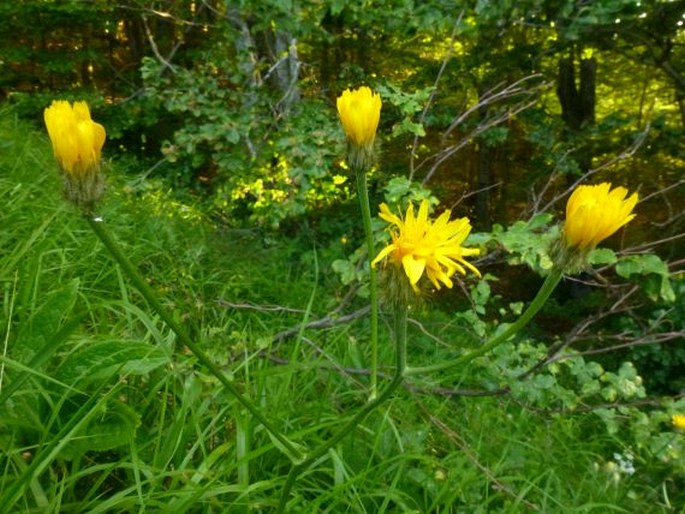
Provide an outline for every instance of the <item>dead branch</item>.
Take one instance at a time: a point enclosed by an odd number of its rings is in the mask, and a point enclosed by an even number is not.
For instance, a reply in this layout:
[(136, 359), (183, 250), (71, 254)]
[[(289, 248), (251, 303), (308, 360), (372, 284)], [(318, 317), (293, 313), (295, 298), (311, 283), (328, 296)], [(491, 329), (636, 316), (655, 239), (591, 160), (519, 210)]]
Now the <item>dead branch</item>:
[(517, 102), (511, 105), (505, 110), (485, 118), (472, 130), (455, 143), (444, 147), (434, 154), (426, 158), (412, 170), (410, 177), (424, 166), (430, 166), (422, 181), (423, 185), (427, 184), (440, 166), (462, 148), (471, 143), (473, 139), (485, 131), (510, 119), (520, 112), (534, 105), (536, 101), (535, 96), (543, 89), (549, 86), (549, 83), (541, 83), (529, 88), (528, 81), (540, 78), (540, 74), (533, 74), (508, 85), (500, 83), (482, 94), (478, 102), (456, 117), (441, 137), (443, 145), (449, 136), (470, 117), (487, 107), (491, 107), (516, 97), (523, 98)]
[[(621, 161), (634, 156), (637, 151), (645, 141), (651, 127), (648, 123), (644, 130), (640, 132), (631, 145), (620, 153), (592, 169), (579, 178), (563, 191), (555, 196), (544, 205), (540, 207), (542, 196), (538, 195), (534, 200), (527, 216), (531, 217), (540, 212), (548, 212), (563, 198), (564, 198), (582, 182), (601, 171), (606, 169)], [(561, 175), (560, 173), (552, 173), (541, 192), (545, 192), (551, 187), (552, 183), (556, 183)]]

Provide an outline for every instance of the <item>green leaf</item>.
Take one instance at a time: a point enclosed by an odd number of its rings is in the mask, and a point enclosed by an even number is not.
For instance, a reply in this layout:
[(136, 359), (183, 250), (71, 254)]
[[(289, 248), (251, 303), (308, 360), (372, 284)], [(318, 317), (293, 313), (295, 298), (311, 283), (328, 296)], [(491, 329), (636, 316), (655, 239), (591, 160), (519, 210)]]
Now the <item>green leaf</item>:
[(553, 263), (547, 252), (549, 247), (550, 241), (557, 233), (553, 230), (543, 231), (552, 219), (550, 214), (543, 213), (535, 216), (528, 221), (518, 221), (514, 223), (504, 231), (498, 226), (493, 228), (492, 233), (493, 239), (501, 244), (510, 254), (508, 259), (511, 264), (526, 264), (540, 273), (551, 268)]
[(168, 362), (168, 357), (162, 348), (137, 341), (119, 341), (115, 340), (93, 344), (80, 348), (68, 356), (57, 371), (55, 378), (67, 384), (73, 384), (82, 380), (93, 380), (112, 377), (117, 372), (122, 375), (139, 375), (146, 374)]
[(616, 273), (625, 278), (630, 278), (630, 276), (635, 274), (646, 275), (653, 273), (668, 277), (669, 273), (666, 263), (657, 256), (653, 254), (645, 254), (643, 255), (635, 255), (622, 258), (616, 267)]
[(348, 285), (356, 279), (356, 269), (354, 265), (348, 260), (339, 259), (332, 262), (332, 267), (333, 271), (340, 275), (341, 282), (345, 285)]
[(54, 334), (59, 332), (62, 321), (71, 311), (76, 299), (79, 286), (79, 279), (74, 279), (61, 288), (53, 291), (47, 295), (47, 299), (30, 316), (27, 322), (23, 326), (17, 338), (17, 349), (23, 354), (20, 360), (27, 358), (26, 352), (32, 356), (49, 342)]
[(617, 257), (614, 251), (610, 249), (606, 248), (595, 248), (591, 253), (589, 258), (591, 264), (596, 265), (602, 265), (613, 264), (617, 262)]
[(640, 280), (639, 284), (645, 292), (653, 301), (657, 301), (659, 297), (665, 301), (670, 303), (674, 302), (676, 297), (670, 281), (670, 272), (666, 263), (659, 256), (652, 254), (645, 254), (629, 256), (621, 259), (616, 266), (616, 271), (619, 276), (629, 279), (635, 275), (646, 277), (646, 280)]
[(489, 299), (491, 294), (491, 290), (489, 284), (484, 280), (480, 280), (476, 285), (471, 291), (471, 297), (475, 305), (477, 312), (484, 314), (485, 310), (484, 308), (487, 303)]
[(120, 400), (111, 399), (98, 406), (100, 413), (86, 425), (82, 432), (65, 446), (61, 453), (64, 458), (74, 458), (92, 451), (101, 452), (128, 445), (135, 435), (136, 430), (140, 423), (140, 416), (131, 408)]
[(395, 177), (388, 182), (384, 189), (385, 193), (385, 201), (390, 205), (391, 209), (395, 206), (401, 206), (402, 210), (406, 208), (406, 203), (409, 201), (416, 203), (420, 202), (424, 199), (428, 200), (431, 207), (435, 206), (439, 203), (430, 190), (425, 188), (419, 184), (411, 181), (404, 177)]
[(540, 229), (544, 227), (552, 221), (553, 215), (546, 213), (539, 213), (534, 216), (526, 223), (526, 227), (530, 230), (535, 230)]

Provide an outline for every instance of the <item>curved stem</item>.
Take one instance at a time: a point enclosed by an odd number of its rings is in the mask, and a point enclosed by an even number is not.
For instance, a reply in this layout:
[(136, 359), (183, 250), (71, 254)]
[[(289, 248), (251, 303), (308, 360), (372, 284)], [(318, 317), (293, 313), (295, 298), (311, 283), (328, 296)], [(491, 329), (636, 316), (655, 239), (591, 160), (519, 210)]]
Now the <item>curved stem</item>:
[(226, 389), (234, 397), (265, 427), (282, 446), (284, 450), (294, 462), (301, 461), (304, 457), (301, 451), (272, 425), (270, 421), (243, 395), (239, 391), (220, 369), (213, 363), (190, 337), (184, 328), (176, 322), (142, 277), (135, 266), (131, 263), (109, 232), (101, 219), (86, 215), (85, 218), (94, 232), (99, 238), (139, 292), (167, 325), (178, 337), (181, 342), (190, 350), (197, 359)]
[(563, 276), (562, 271), (554, 268), (547, 277), (536, 296), (528, 307), (520, 317), (512, 324), (499, 334), (495, 335), (482, 346), (476, 349), (462, 355), (456, 359), (424, 367), (408, 368), (405, 372), (405, 376), (424, 374), (441, 371), (462, 365), (490, 351), (506, 341), (512, 336), (519, 332), (527, 323), (529, 323), (545, 303)]
[(362, 170), (356, 170), (357, 192), (361, 210), (367, 248), (369, 267), (369, 285), (370, 309), (370, 344), (371, 350), (370, 373), (370, 389), (369, 400), (376, 399), (377, 391), (378, 359), (378, 295), (377, 274), (376, 270), (370, 263), (374, 259), (375, 253), (373, 232), (371, 224), (371, 218), (366, 173)]
[(303, 472), (314, 462), (321, 457), (332, 447), (346, 436), (372, 411), (388, 399), (403, 381), (406, 364), (406, 344), (407, 306), (399, 306), (395, 312), (395, 320), (396, 364), (393, 378), (386, 388), (374, 399), (366, 403), (338, 432), (309, 454), (306, 459), (291, 468), (281, 493), (278, 507), (276, 512), (280, 514), (284, 513), (289, 494), (298, 476)]

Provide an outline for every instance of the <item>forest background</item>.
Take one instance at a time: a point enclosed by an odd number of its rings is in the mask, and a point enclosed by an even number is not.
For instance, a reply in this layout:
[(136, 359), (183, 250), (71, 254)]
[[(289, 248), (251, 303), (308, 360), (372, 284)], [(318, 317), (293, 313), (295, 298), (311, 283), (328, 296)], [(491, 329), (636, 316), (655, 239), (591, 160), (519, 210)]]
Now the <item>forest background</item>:
[[(369, 372), (368, 269), (353, 177), (345, 163), (345, 140), (334, 105), (342, 90), (366, 84), (382, 96), (378, 164), (369, 176), (372, 215), (383, 201), (399, 209), (426, 197), (437, 210), (470, 217), (475, 229), (468, 242), (483, 249), (475, 264), (484, 275), (426, 295), (420, 308), (410, 313), (408, 361), (431, 365), (475, 347), (520, 315), (550, 270), (549, 244), (558, 234), (567, 195), (577, 184), (608, 181), (640, 193), (636, 219), (592, 255), (593, 269), (563, 281), (533, 323), (507, 343), (465, 367), (404, 381), (403, 388), (299, 476), (287, 500), (288, 512), (685, 512), (685, 435), (672, 426), (672, 416), (685, 412), (685, 236), (685, 1), (424, 1), (398, 0), (358, 1), (51, 1), (23, 0), (0, 3), (0, 190), (4, 199), (0, 258), (2, 351), (0, 365), (0, 504), (12, 512), (272, 512), (292, 468), (286, 452), (181, 344), (59, 195), (59, 178), (41, 116), (53, 99), (86, 100), (108, 134), (104, 150), (108, 185), (101, 212), (148, 284), (239, 389), (304, 448), (326, 440), (364, 405)], [(380, 363), (389, 366), (393, 359), (390, 330), (382, 321)], [(385, 225), (374, 220), (379, 248)]]

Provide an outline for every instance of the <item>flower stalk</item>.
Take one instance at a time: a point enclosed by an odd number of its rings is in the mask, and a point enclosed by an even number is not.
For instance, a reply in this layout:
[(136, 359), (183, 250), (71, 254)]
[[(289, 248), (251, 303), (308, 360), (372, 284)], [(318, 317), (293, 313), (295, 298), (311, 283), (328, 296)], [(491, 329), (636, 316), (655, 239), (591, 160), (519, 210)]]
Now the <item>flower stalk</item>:
[(184, 328), (178, 324), (153, 292), (110, 234), (101, 218), (95, 215), (95, 205), (104, 191), (104, 180), (100, 167), (101, 152), (106, 138), (106, 132), (103, 126), (91, 120), (90, 111), (86, 102), (54, 101), (44, 112), (44, 120), (64, 182), (64, 194), (67, 199), (78, 207), (91, 228), (142, 296), (197, 359), (225, 388), (234, 397), (263, 425), (293, 462), (300, 462), (304, 457), (303, 452), (291, 441), (282, 434), (233, 384), (218, 367), (213, 363), (190, 337)]
[(396, 357), (395, 369), (392, 380), (378, 396), (368, 402), (337, 432), (319, 447), (315, 449), (302, 461), (291, 468), (282, 490), (277, 510), (277, 514), (285, 512), (287, 501), (293, 486), (299, 476), (330, 449), (343, 439), (353, 430), (374, 410), (390, 398), (403, 381), (406, 367), (407, 311), (407, 305), (396, 306), (394, 314)]
[(526, 311), (512, 324), (500, 333), (493, 336), (481, 347), (466, 353), (456, 359), (428, 366), (407, 369), (404, 375), (409, 376), (442, 371), (465, 364), (489, 352), (516, 334), (527, 325), (543, 306), (564, 275), (564, 273), (573, 273), (587, 266), (587, 258), (590, 252), (600, 242), (613, 234), (636, 216), (631, 213), (639, 198), (636, 193), (628, 197), (628, 191), (621, 186), (612, 190), (610, 182), (592, 186), (582, 185), (575, 189), (567, 202), (566, 215), (562, 235), (552, 248), (552, 257), (555, 265)]
[(369, 400), (373, 401), (377, 396), (378, 358), (378, 282), (376, 271), (370, 263), (375, 253), (367, 180), (367, 174), (373, 166), (375, 159), (374, 145), (382, 103), (380, 96), (367, 87), (361, 87), (355, 90), (345, 90), (337, 100), (337, 109), (347, 139), (347, 161), (355, 175), (358, 199), (362, 216), (369, 267), (370, 334), (370, 373)]
[(255, 406), (250, 400), (246, 398), (226, 376), (213, 361), (211, 361), (193, 340), (182, 326), (176, 322), (169, 312), (162, 304), (135, 267), (123, 252), (110, 233), (101, 218), (85, 215), (84, 217), (93, 231), (101, 241), (141, 295), (167, 325), (178, 337), (181, 343), (187, 347), (197, 359), (224, 387), (246, 410), (250, 412), (280, 444), (290, 459), (294, 462), (300, 462), (305, 457), (295, 444), (282, 434)]
[[(376, 399), (377, 393), (378, 359), (378, 323), (379, 317), (378, 308), (379, 302), (378, 297), (378, 282), (377, 271), (373, 265), (369, 265), (369, 290), (370, 312), (370, 345), (371, 349), (370, 366), (370, 385), (369, 400)], [(367, 249), (367, 260), (370, 263), (375, 251), (368, 192), (366, 172), (362, 170), (356, 170), (357, 193), (361, 211)]]
[(528, 324), (543, 306), (560, 281), (563, 276), (563, 271), (555, 268), (550, 273), (541, 287), (536, 296), (528, 307), (517, 320), (500, 333), (493, 336), (483, 345), (476, 349), (464, 354), (456, 359), (422, 367), (407, 368), (405, 372), (405, 376), (411, 376), (432, 373), (449, 369), (463, 365), (489, 352), (509, 339), (516, 334)]

